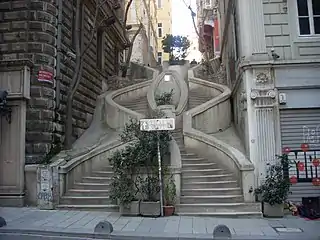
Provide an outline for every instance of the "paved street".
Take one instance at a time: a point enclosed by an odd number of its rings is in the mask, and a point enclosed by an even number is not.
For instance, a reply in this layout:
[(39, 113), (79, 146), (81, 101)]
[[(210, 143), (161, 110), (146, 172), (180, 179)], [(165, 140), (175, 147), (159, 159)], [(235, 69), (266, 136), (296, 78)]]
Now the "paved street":
[[(27, 233), (39, 235), (45, 231), (47, 235), (55, 236), (60, 235), (71, 236), (75, 236), (79, 239), (97, 238), (93, 233), (95, 225), (102, 220), (106, 220), (112, 223), (114, 228), (111, 239), (144, 239), (151, 239), (155, 237), (158, 239), (188, 239), (200, 238), (205, 239), (212, 239), (212, 234), (214, 227), (220, 224), (224, 224), (229, 227), (234, 239), (305, 239), (320, 239), (320, 221), (309, 221), (291, 216), (281, 219), (243, 218), (224, 218), (176, 216), (161, 218), (123, 217), (116, 213), (77, 211), (53, 210), (49, 211), (32, 208), (0, 208), (0, 216), (6, 219), (7, 226), (0, 228), (0, 237), (1, 240), (11, 239), (24, 240), (32, 239), (27, 236), (20, 237), (16, 236), (7, 236), (1, 235), (1, 233)], [(38, 239), (71, 239), (69, 238), (50, 238), (47, 237)], [(106, 236), (101, 236), (101, 238), (106, 238)]]

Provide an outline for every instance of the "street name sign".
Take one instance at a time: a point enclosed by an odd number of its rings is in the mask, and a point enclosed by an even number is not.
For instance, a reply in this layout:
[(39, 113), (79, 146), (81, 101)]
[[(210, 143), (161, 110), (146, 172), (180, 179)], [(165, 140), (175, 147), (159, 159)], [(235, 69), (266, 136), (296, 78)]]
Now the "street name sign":
[(143, 131), (157, 131), (174, 130), (175, 128), (175, 119), (173, 118), (164, 118), (160, 119), (141, 119), (140, 122), (140, 130)]

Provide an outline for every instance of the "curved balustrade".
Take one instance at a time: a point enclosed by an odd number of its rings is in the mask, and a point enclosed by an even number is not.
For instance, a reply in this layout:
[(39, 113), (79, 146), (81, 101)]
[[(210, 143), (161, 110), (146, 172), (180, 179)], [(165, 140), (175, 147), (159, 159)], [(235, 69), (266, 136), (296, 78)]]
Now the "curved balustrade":
[(147, 95), (149, 106), (151, 110), (155, 110), (157, 109), (157, 105), (155, 99), (155, 93), (162, 79), (164, 79), (165, 75), (171, 75), (174, 81), (176, 81), (180, 91), (180, 96), (178, 104), (176, 107), (175, 111), (177, 115), (180, 115), (186, 107), (188, 99), (188, 87), (183, 78), (175, 71), (171, 70), (166, 70), (168, 71), (163, 72), (159, 75), (155, 81), (153, 81), (148, 90), (148, 94)]
[(190, 91), (196, 88), (200, 88), (215, 97), (210, 100), (191, 109), (185, 112), (183, 116), (183, 127), (184, 143), (187, 148), (196, 149), (199, 153), (206, 154), (207, 159), (214, 159), (235, 173), (240, 181), (242, 187), (244, 199), (245, 202), (254, 202), (252, 191), (255, 185), (254, 174), (254, 166), (241, 152), (224, 142), (209, 134), (224, 130), (230, 126), (231, 122), (231, 110), (230, 99), (231, 91), (225, 86), (200, 79), (194, 77), (194, 69), (199, 68), (197, 66), (189, 70)]
[(157, 78), (158, 74), (157, 70), (152, 69), (153, 71), (153, 76), (152, 80), (150, 80), (123, 88), (119, 89), (108, 94), (105, 98), (105, 118), (106, 122), (111, 128), (116, 129), (123, 128), (125, 125), (131, 118), (138, 120), (146, 116), (142, 114), (134, 111), (121, 105), (119, 102), (126, 100), (132, 99), (136, 99), (142, 97), (147, 97), (148, 88), (153, 81)]

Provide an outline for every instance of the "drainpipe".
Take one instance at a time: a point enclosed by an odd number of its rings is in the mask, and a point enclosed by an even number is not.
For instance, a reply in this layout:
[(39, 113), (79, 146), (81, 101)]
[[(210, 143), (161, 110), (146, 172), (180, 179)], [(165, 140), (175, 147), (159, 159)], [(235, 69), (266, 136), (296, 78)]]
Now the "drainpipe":
[(57, 34), (57, 48), (56, 67), (56, 109), (58, 110), (60, 107), (60, 92), (61, 74), (61, 43), (62, 25), (62, 0), (58, 0), (58, 15)]

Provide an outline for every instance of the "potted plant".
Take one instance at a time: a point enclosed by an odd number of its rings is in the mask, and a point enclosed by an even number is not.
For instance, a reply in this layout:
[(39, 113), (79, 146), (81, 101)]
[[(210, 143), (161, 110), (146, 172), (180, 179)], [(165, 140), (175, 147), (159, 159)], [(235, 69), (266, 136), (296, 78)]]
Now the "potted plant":
[(277, 156), (279, 161), (275, 164), (270, 166), (264, 183), (260, 187), (255, 190), (255, 194), (260, 196), (263, 206), (263, 215), (266, 217), (283, 217), (284, 213), (284, 203), (289, 193), (290, 186), (290, 182), (288, 177), (284, 173), (284, 168), (288, 168), (289, 162), (287, 154), (280, 155), (282, 156)]
[(161, 212), (159, 197), (160, 188), (159, 187), (159, 181), (158, 177), (149, 175), (145, 178), (140, 178), (140, 186), (141, 196), (140, 209), (140, 213), (142, 216), (151, 217), (156, 217), (160, 216)]
[(176, 186), (173, 179), (172, 174), (170, 177), (166, 179), (164, 189), (164, 215), (167, 216), (171, 216), (173, 215), (175, 210), (176, 196)]
[(164, 92), (158, 95), (156, 95), (155, 99), (157, 106), (170, 105), (172, 105), (173, 95), (173, 90), (172, 88), (170, 92)]
[[(168, 132), (148, 132), (140, 131), (139, 121), (131, 119), (124, 129), (120, 136), (122, 141), (127, 143), (126, 148), (117, 151), (108, 159), (111, 165), (114, 173), (114, 177), (111, 186), (111, 195), (110, 197), (120, 205), (120, 213), (126, 215), (137, 215), (141, 213), (146, 216), (160, 216), (159, 189), (159, 183), (157, 173), (158, 168), (157, 151), (157, 147), (158, 139), (160, 142), (160, 150), (162, 158), (165, 160), (169, 150), (169, 144), (171, 137)], [(160, 113), (154, 117), (158, 118), (162, 116)], [(138, 197), (141, 201), (137, 200)]]
[(135, 169), (137, 165), (137, 160), (128, 157), (131, 151), (134, 151), (133, 146), (130, 145), (121, 151), (116, 151), (113, 155), (109, 160), (115, 174), (114, 173), (113, 179), (111, 185), (111, 193), (110, 198), (119, 205), (119, 211), (121, 215), (136, 216), (140, 214), (139, 201), (136, 197), (137, 189), (135, 188), (135, 184), (133, 175), (136, 173)]

